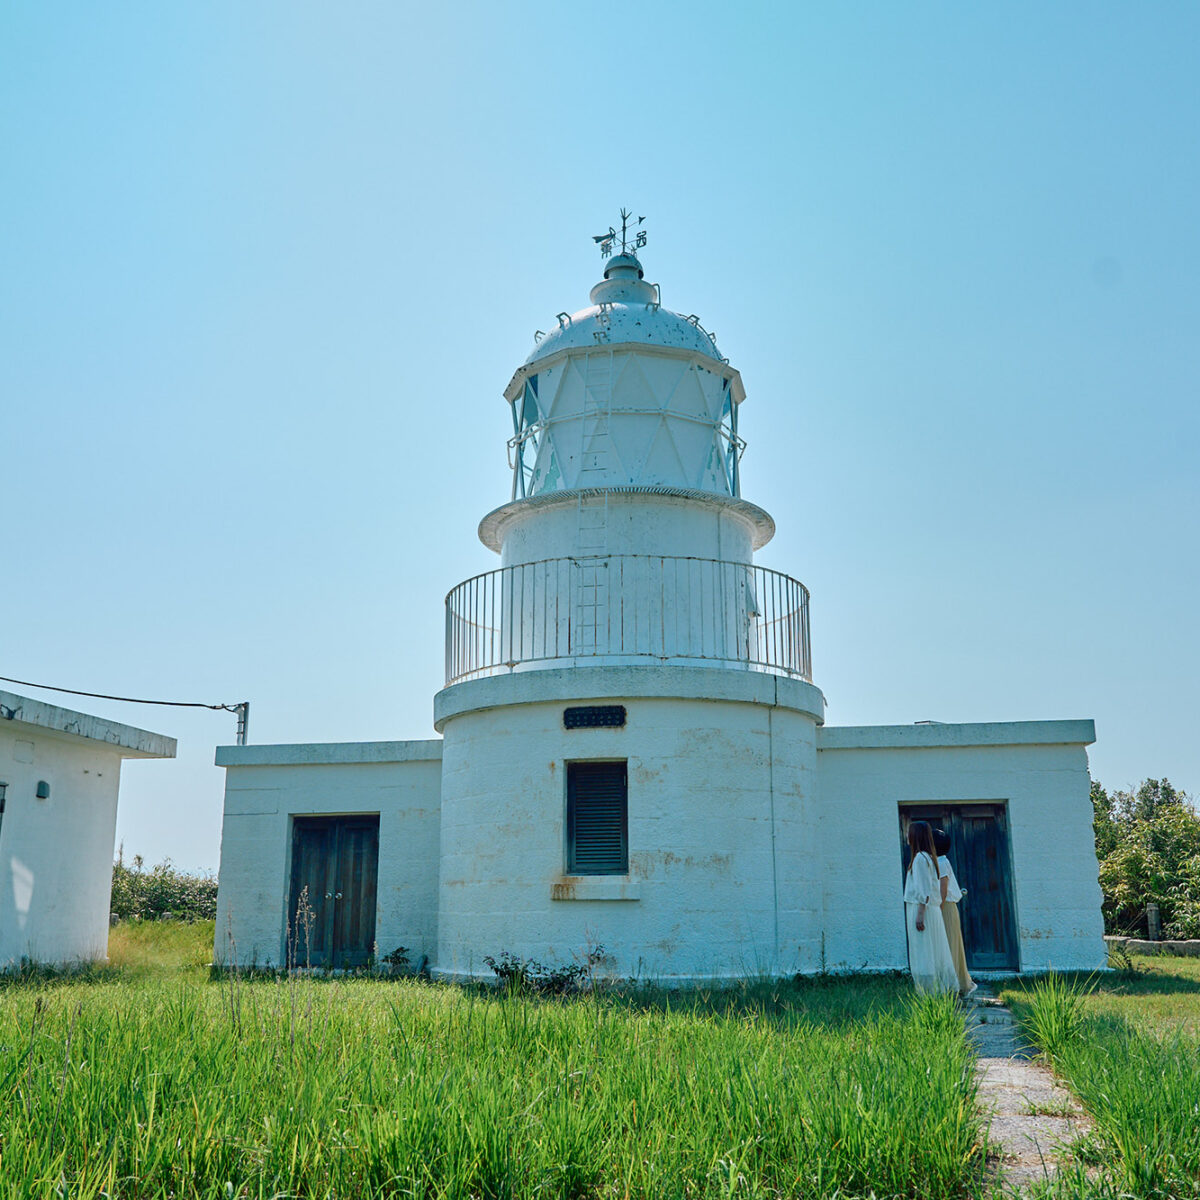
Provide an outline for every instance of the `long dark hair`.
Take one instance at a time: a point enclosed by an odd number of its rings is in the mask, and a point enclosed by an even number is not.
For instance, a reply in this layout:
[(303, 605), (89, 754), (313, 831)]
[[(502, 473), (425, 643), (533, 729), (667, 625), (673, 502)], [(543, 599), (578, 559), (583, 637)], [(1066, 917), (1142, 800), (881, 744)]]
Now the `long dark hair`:
[(923, 852), (929, 855), (933, 863), (937, 877), (941, 877), (940, 867), (932, 827), (928, 822), (919, 820), (910, 822), (907, 832), (907, 839), (910, 852), (909, 872), (911, 870), (918, 854)]

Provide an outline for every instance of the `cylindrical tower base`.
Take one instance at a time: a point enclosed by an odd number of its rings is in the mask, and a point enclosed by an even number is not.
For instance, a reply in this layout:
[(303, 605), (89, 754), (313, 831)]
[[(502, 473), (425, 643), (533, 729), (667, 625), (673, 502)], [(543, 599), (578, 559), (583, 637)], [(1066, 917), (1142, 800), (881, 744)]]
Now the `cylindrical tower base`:
[[(810, 683), (760, 672), (686, 667), (600, 666), (528, 672), (460, 683), (437, 695), (434, 722), (444, 734), (438, 954), (434, 973), (451, 978), (493, 978), (483, 958), (507, 952), (549, 964), (570, 964), (603, 946), (598, 975), (677, 983), (795, 972), (818, 961), (822, 902), (818, 881), (815, 727), (823, 721), (823, 697)], [(597, 778), (600, 825), (588, 814)], [(567, 708), (600, 709), (568, 718)]]

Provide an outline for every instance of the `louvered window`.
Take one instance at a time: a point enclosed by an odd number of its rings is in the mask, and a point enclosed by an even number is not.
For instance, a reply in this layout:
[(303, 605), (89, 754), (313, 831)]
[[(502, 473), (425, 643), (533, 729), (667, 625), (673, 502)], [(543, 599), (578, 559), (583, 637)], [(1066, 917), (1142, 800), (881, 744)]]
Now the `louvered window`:
[(621, 762), (581, 762), (567, 764), (567, 873), (580, 875), (625, 874), (628, 868), (627, 815), (627, 763)]
[(569, 707), (564, 710), (563, 722), (566, 729), (601, 727), (622, 727), (626, 725), (627, 715), (625, 707), (618, 705)]

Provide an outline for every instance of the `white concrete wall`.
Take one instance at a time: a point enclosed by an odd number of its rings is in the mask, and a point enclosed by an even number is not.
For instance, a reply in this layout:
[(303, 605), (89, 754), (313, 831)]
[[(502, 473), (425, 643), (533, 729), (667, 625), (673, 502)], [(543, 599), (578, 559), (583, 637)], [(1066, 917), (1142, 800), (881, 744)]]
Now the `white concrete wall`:
[[(61, 964), (106, 959), (116, 816), (122, 756), (121, 749), (0, 719), (0, 781), (6, 783), (6, 809), (0, 821), (0, 970), (20, 965), (22, 959)], [(40, 801), (35, 795), (38, 781), (50, 784), (50, 797)]]
[[(693, 668), (593, 668), (487, 679), (446, 690), (437, 709), (444, 735), (438, 972), (442, 975), (492, 977), (482, 958), (502, 951), (564, 964), (599, 943), (609, 952), (603, 969), (609, 974), (667, 980), (716, 978), (796, 971), (810, 961), (819, 942), (820, 898), (810, 831), (816, 819), (814, 714), (771, 703), (780, 687), (820, 706), (817, 689), (768, 676)], [(565, 876), (566, 763), (598, 759), (628, 760), (629, 876)], [(625, 728), (563, 729), (566, 704), (621, 703), (628, 709)], [(745, 691), (746, 700), (707, 698), (734, 688)]]
[[(749, 563), (752, 557), (754, 525), (732, 505), (663, 495), (611, 492), (605, 514), (603, 497), (586, 499), (584, 526), (594, 526), (604, 520), (608, 542), (603, 553), (697, 557)], [(502, 566), (579, 554), (581, 517), (577, 501), (569, 498), (563, 505), (532, 505), (517, 509), (503, 527)]]
[(286, 959), (286, 931), (294, 816), (378, 813), (380, 818), (376, 942), (381, 957), (401, 945), (411, 948), (414, 964), (423, 953), (433, 957), (437, 933), (437, 893), (441, 752), (441, 741), (219, 747), (216, 761), (227, 768), (214, 954), (216, 962), (280, 966)]
[[(820, 729), (821, 695), (810, 685), (766, 675), (694, 668), (593, 668), (513, 675), (458, 684), (438, 695), (434, 711), (445, 742), (221, 748), (217, 758), (228, 770), (217, 933), (217, 958), (229, 962), (231, 932), (242, 964), (282, 962), (293, 815), (380, 813), (378, 944), (381, 954), (402, 943), (430, 956), (438, 975), (492, 978), (482, 956), (507, 952), (565, 964), (599, 943), (610, 953), (602, 969), (612, 975), (679, 981), (798, 971), (905, 968), (897, 818), (901, 804), (1003, 802), (1007, 807), (1021, 970), (1091, 969), (1105, 964), (1085, 746), (1092, 738), (1090, 721)], [(622, 758), (629, 763), (629, 875), (565, 876), (566, 763)], [(564, 730), (563, 707), (590, 703), (624, 703), (626, 727)]]
[[(522, 663), (524, 669), (539, 669), (546, 662), (569, 663), (578, 656), (598, 655), (629, 663), (648, 656), (745, 661), (755, 643), (756, 596), (751, 574), (743, 568), (752, 558), (752, 525), (728, 506), (687, 501), (671, 496), (617, 494), (583, 499), (582, 513), (577, 504), (518, 509), (505, 527), (502, 560), (511, 570), (491, 588), (492, 605), (479, 615), (495, 628), (500, 660)], [(475, 637), (475, 625), (467, 624), (463, 634)], [(467, 610), (467, 621), (480, 619)]]
[(819, 835), (827, 868), (825, 899), (825, 965), (831, 970), (905, 968), (906, 952), (901, 890), (898, 813), (900, 804), (1002, 802), (1007, 806), (1020, 965), (1023, 972), (1101, 968), (1106, 962), (1085, 745), (1095, 738), (1089, 721), (823, 729), (818, 732)]

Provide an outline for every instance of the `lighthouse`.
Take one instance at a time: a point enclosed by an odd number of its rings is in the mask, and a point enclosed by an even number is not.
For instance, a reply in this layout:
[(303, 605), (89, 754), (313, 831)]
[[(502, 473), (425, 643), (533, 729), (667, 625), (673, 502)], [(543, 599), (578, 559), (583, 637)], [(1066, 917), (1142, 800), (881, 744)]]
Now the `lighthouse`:
[(487, 973), (481, 959), (502, 949), (521, 956), (566, 958), (603, 946), (605, 965), (618, 974), (692, 980), (775, 970), (821, 936), (814, 893), (816, 728), (823, 722), (824, 699), (811, 680), (808, 592), (798, 580), (755, 564), (753, 555), (775, 532), (770, 514), (742, 497), (740, 410), (746, 395), (741, 377), (697, 316), (671, 310), (646, 275), (626, 229), (604, 244), (613, 250), (583, 309), (559, 313), (503, 391), (512, 416), (510, 498), (483, 518), (478, 533), (501, 565), (454, 588), (447, 599), (447, 687), (435, 698), (435, 726), (443, 735), (438, 970), (457, 977)]
[(495, 506), (482, 517), (477, 535), (499, 557), (494, 568), (451, 587), (444, 606), (445, 684), (432, 700), (436, 739), (217, 747), (216, 762), (227, 770), (214, 956), (216, 962), (426, 970), (442, 980), (494, 979), (488, 960), (506, 955), (560, 967), (585, 962), (603, 978), (681, 984), (811, 972), (903, 969), (907, 956), (901, 891), (906, 826), (919, 818), (944, 829), (966, 898), (960, 912), (972, 974), (1096, 968), (1105, 963), (1086, 748), (1096, 736), (1090, 719), (829, 727), (812, 671), (808, 591), (799, 580), (753, 561), (775, 532), (772, 517), (752, 501), (753, 472), (743, 475), (743, 379), (696, 314), (668, 307), (643, 268), (644, 227), (625, 213), (598, 239), (603, 270), (583, 307), (551, 316), (503, 391), (508, 477), (497, 466)]

